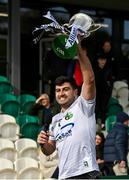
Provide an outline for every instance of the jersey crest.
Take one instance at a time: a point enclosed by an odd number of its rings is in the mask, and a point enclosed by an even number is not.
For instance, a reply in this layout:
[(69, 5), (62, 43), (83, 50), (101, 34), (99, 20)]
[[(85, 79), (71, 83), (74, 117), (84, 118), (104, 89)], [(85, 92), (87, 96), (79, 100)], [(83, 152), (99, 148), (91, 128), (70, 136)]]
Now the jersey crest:
[(68, 120), (72, 118), (73, 116), (74, 115), (70, 112), (68, 112), (65, 117), (65, 120)]

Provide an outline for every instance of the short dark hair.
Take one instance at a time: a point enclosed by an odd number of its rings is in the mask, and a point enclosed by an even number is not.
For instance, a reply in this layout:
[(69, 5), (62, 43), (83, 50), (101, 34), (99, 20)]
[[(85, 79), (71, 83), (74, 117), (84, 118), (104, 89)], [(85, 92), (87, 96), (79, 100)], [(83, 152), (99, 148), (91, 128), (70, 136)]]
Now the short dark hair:
[(127, 113), (123, 112), (119, 112), (117, 115), (117, 122), (119, 122), (124, 123), (125, 121), (129, 120), (129, 115)]
[(103, 132), (98, 131), (97, 130), (96, 135), (100, 136), (102, 140), (102, 145), (104, 143), (105, 139)]
[(70, 83), (70, 85), (71, 85), (73, 89), (77, 89), (77, 85), (75, 79), (71, 77), (64, 76), (60, 76), (56, 78), (55, 82), (55, 86), (58, 85), (60, 86), (66, 82)]
[(97, 60), (101, 59), (99, 58), (107, 60), (107, 58), (105, 54), (103, 53), (98, 53), (97, 56)]

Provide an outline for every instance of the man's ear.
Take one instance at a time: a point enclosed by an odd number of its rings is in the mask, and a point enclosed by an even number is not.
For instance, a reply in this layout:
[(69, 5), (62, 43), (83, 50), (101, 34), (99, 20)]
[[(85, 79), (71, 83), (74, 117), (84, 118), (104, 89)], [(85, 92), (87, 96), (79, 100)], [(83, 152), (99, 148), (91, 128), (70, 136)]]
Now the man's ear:
[(74, 89), (76, 90), (74, 92), (76, 97), (78, 94), (78, 89)]

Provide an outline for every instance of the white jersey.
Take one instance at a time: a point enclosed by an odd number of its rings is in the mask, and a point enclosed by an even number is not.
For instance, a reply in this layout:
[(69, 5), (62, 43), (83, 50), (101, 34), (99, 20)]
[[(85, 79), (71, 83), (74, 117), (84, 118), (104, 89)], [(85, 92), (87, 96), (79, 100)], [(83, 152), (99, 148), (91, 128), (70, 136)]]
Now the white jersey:
[(61, 112), (54, 116), (52, 120), (52, 125), (51, 123), (50, 129), (52, 132), (52, 136), (50, 136), (50, 140), (55, 140), (56, 142), (56, 147), (58, 151), (59, 159), (59, 179), (69, 178), (70, 177), (79, 175), (95, 170), (99, 171), (98, 166), (96, 162), (95, 139), (96, 133), (96, 123), (94, 111), (95, 107), (95, 100), (86, 101), (82, 96), (79, 96), (69, 108), (63, 113)]

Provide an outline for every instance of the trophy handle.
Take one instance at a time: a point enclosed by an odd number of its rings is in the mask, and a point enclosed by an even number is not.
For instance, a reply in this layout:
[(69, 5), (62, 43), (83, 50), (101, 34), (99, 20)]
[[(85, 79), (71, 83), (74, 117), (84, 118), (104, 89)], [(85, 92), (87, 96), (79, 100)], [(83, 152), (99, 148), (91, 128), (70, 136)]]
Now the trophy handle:
[(90, 33), (94, 32), (95, 31), (96, 31), (102, 27), (106, 27), (107, 29), (108, 25), (106, 24), (94, 23), (92, 24), (91, 25), (91, 26), (88, 31)]

